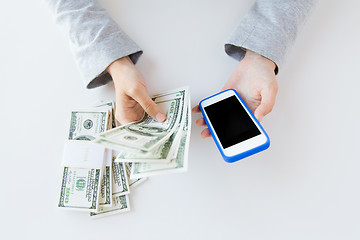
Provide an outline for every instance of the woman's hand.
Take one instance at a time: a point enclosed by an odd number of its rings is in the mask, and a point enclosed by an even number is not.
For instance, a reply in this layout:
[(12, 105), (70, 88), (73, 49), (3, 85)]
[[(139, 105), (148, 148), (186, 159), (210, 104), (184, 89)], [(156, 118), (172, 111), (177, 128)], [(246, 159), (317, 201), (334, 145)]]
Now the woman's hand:
[(143, 76), (136, 68), (128, 56), (116, 60), (106, 69), (112, 77), (114, 83), (116, 96), (116, 101), (115, 118), (120, 124), (124, 124), (140, 120), (144, 117), (145, 112), (158, 122), (162, 122), (166, 119), (166, 115), (163, 112), (148, 95)]
[[(254, 52), (247, 50), (245, 57), (239, 64), (228, 80), (225, 84), (222, 90), (225, 90), (231, 88), (235, 89), (246, 103), (257, 119), (261, 121), (265, 115), (271, 112), (275, 102), (276, 95), (278, 90), (278, 86), (275, 75), (274, 70), (276, 66), (272, 61)], [(212, 136), (207, 128), (201, 132), (201, 136), (204, 138)], [(196, 125), (201, 126), (206, 126), (205, 119), (201, 118), (196, 121)], [(193, 107), (193, 112), (200, 112), (199, 106)]]

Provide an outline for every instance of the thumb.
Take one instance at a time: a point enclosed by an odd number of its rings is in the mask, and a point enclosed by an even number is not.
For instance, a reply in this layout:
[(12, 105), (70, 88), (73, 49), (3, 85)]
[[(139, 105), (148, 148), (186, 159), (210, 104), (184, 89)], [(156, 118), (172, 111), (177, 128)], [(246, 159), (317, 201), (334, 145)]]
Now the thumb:
[(148, 95), (145, 89), (146, 88), (138, 88), (136, 92), (131, 97), (140, 104), (144, 111), (154, 119), (159, 122), (161, 122), (165, 121), (166, 117), (166, 116), (161, 109)]
[(261, 101), (259, 106), (256, 109), (254, 113), (255, 117), (257, 118), (259, 122), (263, 119), (264, 116), (271, 112), (275, 103), (276, 96), (277, 90), (276, 88), (272, 88), (268, 89), (263, 89), (260, 93), (261, 97)]

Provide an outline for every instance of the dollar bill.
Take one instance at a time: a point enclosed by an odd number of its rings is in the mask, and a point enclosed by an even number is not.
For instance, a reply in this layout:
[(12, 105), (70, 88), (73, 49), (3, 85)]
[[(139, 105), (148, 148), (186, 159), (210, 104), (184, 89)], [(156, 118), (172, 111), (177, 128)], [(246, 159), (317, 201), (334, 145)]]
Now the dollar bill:
[(109, 111), (105, 110), (100, 110), (98, 111), (73, 111), (71, 114), (70, 128), (69, 133), (68, 140), (90, 141), (95, 139), (95, 136), (100, 133), (105, 131), (107, 129), (109, 120)]
[(91, 168), (93, 169), (83, 168), (67, 167), (63, 167), (63, 178), (58, 207), (65, 208), (69, 208), (79, 210), (83, 210), (96, 211), (98, 204), (99, 178), (100, 180), (101, 169)]
[(107, 140), (107, 139), (98, 138), (92, 141), (91, 142), (101, 146), (103, 146), (109, 149), (111, 149), (117, 151), (125, 151), (140, 154), (143, 156), (148, 154), (148, 152), (136, 149), (130, 148), (128, 147), (115, 142)]
[(188, 160), (188, 153), (190, 137), (191, 121), (190, 104), (190, 100), (187, 105), (185, 121), (183, 126), (180, 132), (181, 136), (178, 147), (178, 152), (177, 150), (176, 155), (169, 163), (151, 163), (149, 162), (133, 163), (131, 169), (130, 179), (134, 179), (144, 177), (168, 173), (181, 172), (187, 170)]
[(124, 195), (122, 196), (117, 196), (113, 197), (113, 206), (109, 207), (99, 207), (99, 208), (98, 212), (90, 212), (90, 216), (93, 218), (97, 218), (107, 216), (121, 213), (130, 211), (130, 203), (128, 195)]
[[(137, 153), (124, 150), (120, 152), (118, 156), (115, 161), (132, 163), (137, 162), (162, 163), (167, 163), (176, 156), (173, 155), (177, 153), (180, 134), (178, 134), (183, 126), (185, 121), (185, 116), (187, 109), (187, 105), (185, 105), (184, 111), (180, 112), (180, 122), (176, 127), (175, 125), (175, 130), (169, 138), (163, 143), (150, 152), (137, 152)], [(185, 101), (189, 102), (190, 100), (189, 98)]]
[[(178, 89), (178, 90), (159, 95), (154, 96), (153, 99), (158, 105), (167, 115), (167, 119), (162, 123), (157, 122), (146, 114), (144, 118), (141, 121), (121, 126), (105, 132), (98, 135), (97, 139), (93, 141), (94, 143), (101, 144), (109, 148), (114, 148), (118, 150), (124, 149), (124, 146), (129, 148), (147, 152), (151, 151), (169, 138), (176, 128), (180, 121), (181, 112), (183, 112), (185, 108), (185, 101), (187, 101), (188, 95), (188, 89)], [(110, 142), (113, 145), (106, 144)]]
[(95, 105), (94, 108), (97, 109), (107, 109), (109, 111), (109, 115), (108, 117), (109, 121), (108, 122), (108, 126), (106, 130), (112, 129), (112, 128), (116, 127), (115, 114), (115, 105), (114, 101), (112, 101), (110, 102), (100, 103)]
[(113, 181), (112, 160), (112, 150), (108, 149), (105, 150), (104, 172), (101, 179), (101, 183), (99, 201), (99, 205), (102, 206), (111, 206), (112, 204), (112, 185)]
[(90, 217), (95, 218), (130, 211), (129, 198), (130, 190), (137, 186), (146, 180), (148, 176), (183, 171), (187, 170), (191, 121), (189, 89), (186, 87), (153, 96), (153, 100), (167, 115), (166, 122), (158, 123), (146, 114), (141, 121), (117, 127), (114, 115), (114, 102), (110, 102), (98, 104), (86, 110), (72, 111), (68, 142), (71, 147), (67, 149), (65, 156), (66, 161), (63, 165), (63, 172), (60, 195), (58, 206), (62, 208), (90, 211)]
[(97, 104), (96, 105), (95, 103), (93, 108), (101, 108), (106, 107), (110, 109), (114, 109), (115, 104), (114, 103), (113, 101), (108, 101), (110, 102), (101, 102)]
[(175, 139), (177, 135), (178, 131), (176, 131), (162, 144), (150, 152), (144, 152), (146, 153), (140, 152), (136, 153), (123, 150), (119, 154), (115, 160), (117, 162), (130, 162), (128, 163), (137, 162), (142, 162), (161, 163), (165, 163), (170, 161), (173, 155), (173, 153), (177, 151), (177, 147), (175, 143)]
[(98, 208), (99, 201), (100, 183), (103, 167), (105, 148), (91, 144), (87, 142), (77, 141), (70, 141), (65, 144), (63, 156), (63, 161), (62, 165), (63, 171), (60, 191), (60, 195), (58, 207), (72, 209), (93, 211)]
[(130, 189), (131, 189), (139, 185), (147, 179), (146, 177), (141, 178), (137, 178), (131, 179), (130, 180), (131, 168), (132, 163), (124, 163), (126, 170), (127, 175), (129, 179), (129, 185)]
[(113, 173), (113, 183), (112, 196), (118, 196), (125, 195), (130, 193), (130, 190), (129, 183), (125, 168), (124, 163), (119, 162), (115, 162), (114, 160), (116, 157), (116, 155), (113, 155), (112, 167)]

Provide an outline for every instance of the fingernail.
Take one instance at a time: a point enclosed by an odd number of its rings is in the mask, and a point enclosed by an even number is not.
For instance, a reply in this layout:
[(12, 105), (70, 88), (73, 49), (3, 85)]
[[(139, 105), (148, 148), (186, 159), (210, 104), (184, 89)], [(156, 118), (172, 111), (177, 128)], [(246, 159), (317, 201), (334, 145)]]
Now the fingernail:
[(159, 122), (161, 122), (165, 121), (166, 117), (163, 113), (159, 112), (156, 116), (156, 120)]

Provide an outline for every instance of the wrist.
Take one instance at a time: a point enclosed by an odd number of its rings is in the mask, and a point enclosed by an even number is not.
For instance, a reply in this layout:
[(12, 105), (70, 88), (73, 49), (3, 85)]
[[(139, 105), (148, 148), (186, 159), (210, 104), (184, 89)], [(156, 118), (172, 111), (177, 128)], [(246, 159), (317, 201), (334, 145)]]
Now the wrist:
[(276, 64), (271, 60), (259, 54), (248, 49), (247, 48), (245, 56), (243, 60), (247, 61), (246, 62), (258, 64), (262, 64), (267, 66), (273, 70), (275, 70), (276, 66)]
[(122, 71), (127, 69), (135, 67), (134, 66), (134, 65), (128, 56), (126, 56), (121, 58), (120, 58), (116, 60), (109, 65), (106, 70), (107, 70), (110, 75), (114, 78), (117, 75)]
[(106, 69), (111, 76), (113, 80), (115, 87), (120, 84), (122, 83), (119, 83), (123, 80), (124, 76), (128, 75), (133, 71), (135, 67), (133, 63), (128, 56), (126, 56), (116, 60), (109, 65)]

